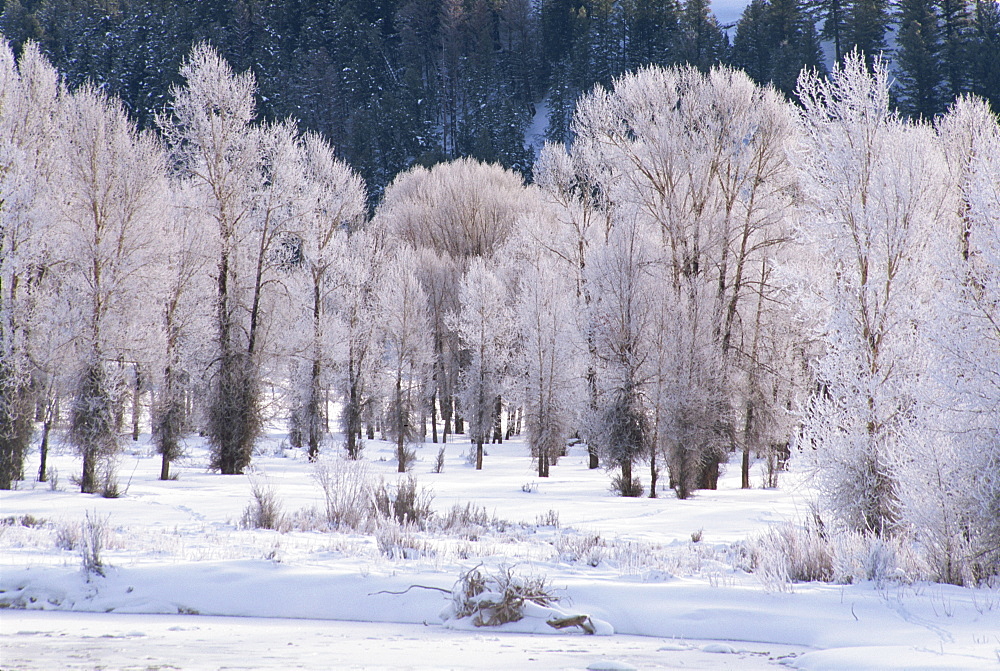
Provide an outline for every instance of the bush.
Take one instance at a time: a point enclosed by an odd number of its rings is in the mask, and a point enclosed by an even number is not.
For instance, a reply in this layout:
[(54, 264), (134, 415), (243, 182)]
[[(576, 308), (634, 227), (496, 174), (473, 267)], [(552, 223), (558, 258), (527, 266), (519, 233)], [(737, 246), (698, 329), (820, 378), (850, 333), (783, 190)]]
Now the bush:
[(749, 570), (756, 572), (768, 589), (787, 590), (792, 583), (813, 581), (851, 583), (869, 580), (881, 585), (888, 581), (909, 582), (920, 579), (934, 579), (926, 564), (914, 551), (913, 544), (904, 537), (881, 537), (874, 534), (843, 530), (827, 533), (818, 519), (814, 518), (814, 522), (803, 526), (789, 523), (770, 528), (765, 534), (747, 543), (751, 558)]
[(55, 532), (54, 544), (59, 549), (69, 551), (74, 551), (79, 547), (81, 535), (81, 526), (76, 524), (64, 524), (57, 525)]
[(429, 544), (419, 539), (414, 535), (412, 526), (396, 524), (391, 521), (377, 526), (374, 533), (375, 539), (380, 552), (387, 557), (393, 559), (414, 559), (433, 554), (433, 549)]
[(439, 450), (437, 454), (435, 462), (433, 468), (433, 472), (438, 474), (443, 472), (445, 463), (445, 447), (442, 446)]
[(558, 535), (553, 542), (553, 547), (561, 561), (573, 563), (583, 563), (596, 568), (605, 558), (607, 547), (605, 542), (599, 535), (590, 534), (564, 533)]
[(91, 575), (105, 577), (105, 566), (102, 555), (108, 536), (108, 524), (109, 516), (101, 517), (96, 513), (86, 512), (79, 539), (79, 549), (81, 556), (83, 569), (88, 581)]
[(536, 516), (536, 526), (542, 526), (556, 528), (560, 528), (559, 512), (553, 509), (550, 509), (544, 514)]
[(360, 461), (347, 461), (337, 458), (330, 461), (321, 461), (316, 463), (313, 476), (324, 492), (326, 521), (333, 528), (361, 529), (367, 525), (371, 517), (372, 482), (366, 464)]
[(932, 577), (924, 563), (912, 552), (912, 545), (903, 538), (884, 538), (872, 534), (846, 531), (836, 535), (832, 540), (834, 551), (834, 580), (838, 582), (851, 583), (869, 580), (881, 585), (888, 581), (912, 582), (913, 580)]
[(418, 489), (416, 480), (413, 476), (409, 476), (390, 488), (383, 481), (374, 491), (372, 497), (372, 505), (376, 516), (385, 519), (394, 519), (399, 525), (414, 525), (423, 529), (432, 517), (431, 503), (433, 499), (431, 492), (425, 488)]
[(251, 475), (250, 479), (252, 499), (244, 511), (240, 526), (246, 529), (261, 529), (282, 530), (284, 523), (284, 516), (281, 510), (281, 505), (275, 492), (266, 480)]
[(543, 606), (549, 606), (559, 601), (551, 592), (548, 582), (542, 577), (516, 575), (511, 567), (500, 566), (495, 573), (490, 573), (478, 566), (462, 574), (452, 590), (455, 618), (471, 617), (475, 626), (495, 626), (522, 620), (525, 602), (530, 602)]
[(750, 542), (751, 570), (757, 573), (765, 585), (770, 589), (785, 590), (792, 582), (831, 581), (834, 575), (834, 557), (831, 545), (826, 537), (815, 525), (802, 527), (787, 523), (769, 528), (763, 535)]
[(637, 498), (643, 496), (644, 488), (639, 477), (634, 477), (629, 483), (620, 473), (613, 476), (610, 490), (616, 494), (623, 497), (632, 497)]

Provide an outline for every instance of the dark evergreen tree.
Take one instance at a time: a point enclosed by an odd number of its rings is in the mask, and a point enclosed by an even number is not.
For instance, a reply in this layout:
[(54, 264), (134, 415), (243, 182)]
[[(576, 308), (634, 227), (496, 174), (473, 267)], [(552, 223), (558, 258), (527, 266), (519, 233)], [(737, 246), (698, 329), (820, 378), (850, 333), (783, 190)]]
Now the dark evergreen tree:
[(629, 71), (645, 65), (653, 64), (667, 66), (674, 62), (679, 36), (679, 20), (680, 8), (677, 0), (623, 0), (623, 13), (625, 44), (624, 56), (624, 70)]
[(543, 59), (548, 68), (555, 68), (562, 63), (576, 43), (578, 36), (578, 23), (581, 13), (586, 17), (587, 9), (586, 3), (580, 0), (541, 0), (539, 11)]
[(881, 54), (887, 54), (888, 48), (886, 37), (891, 20), (888, 0), (854, 0), (847, 5), (847, 18), (845, 23), (846, 33), (846, 41), (844, 45), (844, 54), (856, 48), (865, 56), (869, 69), (875, 57)]
[(679, 25), (679, 39), (675, 61), (679, 63), (690, 63), (704, 72), (716, 65), (727, 61), (729, 54), (729, 41), (711, 10), (709, 0), (686, 0), (681, 11)]
[(1000, 114), (1000, 40), (1000, 4), (992, 0), (977, 0), (975, 9), (972, 40), (970, 45), (971, 79), (971, 87), (973, 92), (989, 101), (995, 113)]
[(816, 18), (822, 25), (820, 37), (831, 42), (833, 46), (835, 61), (840, 62), (846, 52), (848, 10), (849, 0), (817, 0), (812, 6), (813, 12)]
[(915, 117), (931, 118), (946, 109), (945, 84), (942, 74), (942, 46), (937, 16), (933, 0), (901, 0), (899, 8), (899, 30), (897, 38), (897, 77), (900, 106), (903, 111)]
[(799, 73), (804, 67), (823, 70), (821, 54), (813, 19), (796, 0), (754, 0), (747, 8), (738, 24), (732, 51), (732, 62), (760, 83), (771, 83), (779, 90), (790, 96), (794, 91)]
[(937, 0), (937, 8), (939, 16), (941, 47), (940, 57), (942, 74), (949, 99), (954, 99), (970, 90), (972, 63), (970, 59), (972, 46), (973, 5), (969, 0)]
[(0, 14), (0, 30), (15, 52), (19, 54), (26, 40), (42, 41), (43, 29), (37, 17), (37, 12), (43, 0), (4, 0)]

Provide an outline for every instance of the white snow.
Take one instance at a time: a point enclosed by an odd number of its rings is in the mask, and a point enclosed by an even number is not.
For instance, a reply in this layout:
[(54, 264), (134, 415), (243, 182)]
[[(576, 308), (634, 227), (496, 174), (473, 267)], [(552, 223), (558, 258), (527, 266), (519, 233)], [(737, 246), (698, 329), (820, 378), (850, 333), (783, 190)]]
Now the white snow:
[[(158, 482), (159, 462), (144, 438), (120, 460), (124, 498), (107, 499), (76, 493), (69, 480), (80, 465), (69, 449), (57, 446), (50, 460), (61, 474), (58, 491), (43, 483), (24, 482), (0, 498), (0, 517), (15, 519), (0, 529), (0, 634), (3, 669), (102, 668), (566, 668), (766, 668), (781, 664), (802, 669), (986, 669), (1000, 665), (1000, 590), (929, 584), (797, 584), (784, 591), (770, 591), (747, 569), (740, 542), (772, 523), (804, 518), (812, 492), (792, 472), (779, 490), (740, 490), (738, 466), (732, 465), (717, 490), (680, 502), (668, 491), (658, 499), (624, 499), (611, 496), (606, 472), (587, 470), (585, 452), (578, 445), (543, 480), (534, 476), (526, 445), (519, 440), (489, 447), (481, 473), (466, 464), (467, 440), (448, 444), (444, 472), (430, 473), (439, 445), (418, 446), (414, 477), (434, 494), (433, 508), (440, 513), (470, 502), (509, 524), (458, 533), (404, 531), (411, 559), (386, 556), (373, 535), (357, 532), (244, 530), (237, 525), (250, 499), (249, 477), (208, 474), (205, 447), (192, 443), (174, 481)], [(494, 628), (477, 628), (468, 620), (442, 619), (452, 601), (449, 591), (463, 572), (479, 565), (491, 570), (506, 565), (520, 575), (544, 577), (561, 600), (552, 606), (528, 606), (523, 620)], [(304, 509), (323, 509), (323, 495), (301, 450), (278, 449), (281, 436), (272, 436), (254, 461), (257, 476), (274, 488), (287, 516), (305, 520)], [(105, 577), (84, 575), (79, 551), (58, 548), (59, 536), (75, 533), (87, 512), (109, 520)], [(364, 452), (372, 471), (394, 482), (393, 446), (370, 440)], [(588, 615), (600, 636), (587, 636), (578, 626), (556, 631), (545, 622), (553, 616)], [(26, 514), (45, 521), (40, 526), (23, 526)], [(703, 541), (690, 539), (700, 529)]]

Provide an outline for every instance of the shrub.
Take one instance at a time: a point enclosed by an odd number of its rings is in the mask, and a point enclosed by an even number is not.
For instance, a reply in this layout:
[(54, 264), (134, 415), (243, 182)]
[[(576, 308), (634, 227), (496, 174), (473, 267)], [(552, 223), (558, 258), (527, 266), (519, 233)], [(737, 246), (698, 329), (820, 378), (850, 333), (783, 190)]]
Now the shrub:
[(251, 475), (250, 479), (252, 500), (245, 509), (240, 525), (244, 529), (262, 529), (281, 530), (283, 526), (284, 516), (281, 510), (281, 504), (274, 490), (266, 480)]
[(345, 528), (359, 529), (367, 525), (371, 516), (372, 481), (365, 463), (360, 461), (347, 461), (337, 458), (330, 461), (320, 461), (316, 463), (313, 476), (324, 492), (326, 521), (332, 528)]
[(109, 516), (101, 517), (96, 513), (87, 512), (82, 526), (79, 546), (83, 569), (88, 581), (91, 575), (105, 577), (105, 566), (102, 555), (105, 546), (107, 542)]
[(422, 541), (415, 536), (412, 525), (398, 524), (391, 522), (386, 522), (377, 526), (374, 533), (375, 539), (380, 552), (391, 559), (414, 559), (433, 554), (433, 548), (426, 542)]
[(433, 472), (438, 474), (443, 472), (445, 463), (445, 447), (442, 446), (439, 450), (437, 454), (433, 468)]
[(772, 589), (785, 590), (791, 582), (831, 581), (834, 574), (834, 556), (828, 539), (814, 526), (803, 527), (785, 523), (770, 528), (750, 544), (752, 570), (758, 574), (765, 585)]
[(558, 553), (560, 560), (572, 563), (583, 563), (596, 568), (605, 558), (607, 547), (600, 535), (592, 534), (562, 533), (556, 537), (553, 543), (554, 550)]
[(550, 509), (544, 514), (536, 516), (536, 526), (542, 526), (556, 528), (560, 528), (559, 512), (553, 509)]
[(61, 524), (56, 527), (54, 542), (55, 546), (59, 549), (69, 551), (74, 551), (79, 547), (81, 535), (81, 529), (80, 525), (74, 524)]
[(616, 494), (623, 497), (631, 497), (635, 498), (642, 497), (644, 492), (644, 488), (639, 478), (635, 477), (628, 481), (619, 473), (612, 476), (611, 491)]
[(414, 525), (423, 529), (432, 517), (431, 503), (433, 499), (432, 493), (425, 488), (418, 489), (416, 480), (413, 476), (409, 476), (390, 488), (383, 481), (374, 491), (372, 497), (372, 505), (376, 516), (385, 519), (394, 519), (399, 525)]
[(452, 590), (454, 611), (457, 618), (471, 617), (475, 626), (495, 626), (522, 620), (525, 602), (530, 602), (543, 606), (549, 606), (559, 601), (551, 592), (548, 582), (542, 577), (516, 575), (511, 567), (500, 566), (495, 573), (486, 572), (480, 565), (462, 574)]
[(912, 551), (912, 545), (903, 538), (881, 537), (874, 534), (845, 531), (836, 535), (832, 540), (834, 555), (834, 579), (838, 582), (851, 583), (869, 580), (881, 585), (888, 581), (911, 582), (919, 578), (930, 577), (927, 567)]

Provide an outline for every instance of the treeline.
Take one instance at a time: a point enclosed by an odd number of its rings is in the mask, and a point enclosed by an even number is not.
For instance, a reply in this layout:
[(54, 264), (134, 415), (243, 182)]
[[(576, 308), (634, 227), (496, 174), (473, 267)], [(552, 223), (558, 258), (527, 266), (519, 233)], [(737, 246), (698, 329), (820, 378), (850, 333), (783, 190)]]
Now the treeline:
[[(573, 116), (574, 142), (544, 147), (529, 185), (513, 170), (467, 158), (408, 169), (393, 178), (371, 217), (364, 183), (324, 138), (289, 121), (259, 120), (255, 77), (235, 71), (204, 42), (187, 57), (155, 130), (140, 131), (119, 101), (90, 84), (71, 90), (32, 43), (19, 56), (0, 48), (0, 488), (16, 487), (38, 431), (43, 481), (50, 432), (58, 428), (81, 455), (80, 491), (116, 494), (116, 461), (130, 424), (133, 440), (147, 406), (165, 480), (190, 431), (207, 435), (214, 469), (228, 475), (247, 471), (265, 420), (287, 420), (291, 440), (316, 460), (323, 452), (356, 460), (376, 433), (394, 442), (399, 472), (413, 465), (415, 443), (471, 439), (470, 462), (488, 472), (486, 445), (520, 423), (539, 477), (547, 477), (572, 439), (587, 444), (591, 468), (606, 467), (618, 494), (657, 496), (668, 488), (681, 499), (715, 485), (732, 453), (742, 454), (742, 485), (750, 488), (750, 463), (764, 459), (766, 486), (773, 486), (789, 453), (810, 463), (831, 529), (902, 543), (916, 540), (941, 581), (973, 584), (1000, 573), (1000, 412), (1000, 187), (1000, 123), (985, 101), (965, 96), (934, 123), (908, 120), (893, 110), (883, 62), (850, 53), (829, 78), (804, 70), (796, 86), (797, 105), (732, 68), (647, 67), (581, 97)], [(344, 444), (328, 439), (339, 427)]]
[(192, 3), (157, 0), (4, 0), (0, 26), (17, 51), (26, 39), (34, 39), (72, 87), (88, 80), (121, 99), (141, 128), (150, 128), (169, 98), (181, 61), (196, 41), (209, 40), (237, 71), (252, 70), (259, 85), (259, 107), (264, 119), (297, 118), (302, 126), (335, 140), (338, 154), (366, 179), (372, 206), (395, 175), (414, 164), (429, 165), (463, 156), (500, 164), (530, 177), (535, 151), (524, 146), (525, 132), (538, 116), (550, 141), (566, 141), (576, 100), (598, 83), (610, 87), (615, 77), (645, 65), (691, 64), (704, 71), (720, 63), (742, 68), (758, 83), (770, 82), (791, 96), (800, 70), (842, 58), (856, 48), (866, 54), (884, 53), (896, 78), (895, 103), (907, 114), (932, 119), (963, 93), (976, 93), (1000, 110), (1000, 8), (995, 0), (752, 0), (735, 26), (719, 25), (707, 0), (330, 0), (200, 0)]

